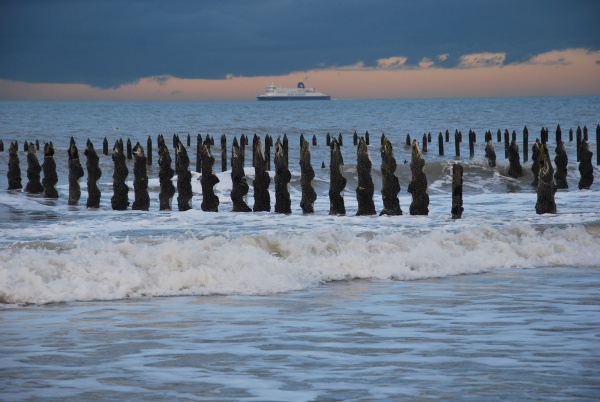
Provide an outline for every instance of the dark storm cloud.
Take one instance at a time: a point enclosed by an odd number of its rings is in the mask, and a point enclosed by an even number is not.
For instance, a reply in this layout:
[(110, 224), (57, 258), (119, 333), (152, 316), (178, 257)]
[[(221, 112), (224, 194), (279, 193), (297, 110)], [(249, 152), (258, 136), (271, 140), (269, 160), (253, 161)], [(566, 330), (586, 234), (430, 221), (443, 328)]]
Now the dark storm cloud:
[[(313, 68), (351, 65), (362, 61), (367, 67), (376, 65), (377, 59), (401, 56), (408, 58), (407, 65), (416, 65), (425, 57), (447, 67), (455, 67), (462, 55), (481, 52), (505, 52), (507, 63), (525, 60), (534, 55), (549, 51), (570, 48), (600, 49), (600, 31), (597, 20), (600, 13), (600, 2), (593, 0), (541, 1), (513, 0), (493, 2), (475, 0), (447, 1), (442, 0), (410, 1), (397, 0), (347, 1), (226, 0), (222, 1), (116, 1), (55, 0), (51, 1), (3, 0), (0, 4), (0, 78), (27, 82), (84, 83), (103, 88), (114, 87), (146, 77), (168, 75), (184, 78), (224, 79), (228, 73), (237, 76), (279, 75)], [(450, 54), (444, 62), (436, 58), (442, 54)]]

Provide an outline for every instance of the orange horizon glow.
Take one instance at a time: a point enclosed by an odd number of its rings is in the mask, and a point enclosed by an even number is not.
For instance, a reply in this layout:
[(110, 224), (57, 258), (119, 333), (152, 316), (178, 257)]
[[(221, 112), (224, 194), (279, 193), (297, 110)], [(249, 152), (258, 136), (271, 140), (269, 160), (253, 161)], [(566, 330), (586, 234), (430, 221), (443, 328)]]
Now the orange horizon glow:
[[(590, 51), (583, 49), (570, 49), (559, 51), (553, 51), (534, 56), (525, 62), (504, 64), (505, 53), (484, 53), (461, 56), (459, 66), (455, 68), (438, 67), (433, 59), (422, 60), (417, 67), (406, 67), (406, 58), (399, 56), (378, 60), (377, 67), (364, 67), (362, 61), (354, 65), (296, 72), (281, 76), (236, 77), (229, 75), (221, 80), (195, 79), (185, 79), (169, 76), (145, 77), (135, 82), (110, 89), (102, 89), (83, 84), (64, 84), (30, 83), (0, 80), (0, 100), (68, 101), (199, 101), (254, 100), (271, 81), (280, 86), (295, 86), (298, 81), (304, 81), (307, 87), (314, 87), (319, 91), (329, 94), (334, 99), (368, 99), (474, 97), (543, 96), (600, 95), (600, 51)], [(440, 61), (448, 55), (439, 55)]]

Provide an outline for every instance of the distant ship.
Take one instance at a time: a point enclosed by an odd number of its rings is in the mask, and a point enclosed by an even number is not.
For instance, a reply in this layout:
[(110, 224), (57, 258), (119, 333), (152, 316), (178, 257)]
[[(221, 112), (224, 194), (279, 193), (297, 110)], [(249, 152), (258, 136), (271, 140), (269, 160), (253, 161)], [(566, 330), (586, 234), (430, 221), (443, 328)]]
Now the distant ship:
[(330, 96), (315, 90), (315, 88), (306, 88), (303, 82), (299, 82), (296, 88), (276, 87), (273, 83), (270, 85), (265, 87), (265, 94), (256, 96), (258, 101), (277, 101), (284, 100), (282, 101), (293, 100), (331, 100)]

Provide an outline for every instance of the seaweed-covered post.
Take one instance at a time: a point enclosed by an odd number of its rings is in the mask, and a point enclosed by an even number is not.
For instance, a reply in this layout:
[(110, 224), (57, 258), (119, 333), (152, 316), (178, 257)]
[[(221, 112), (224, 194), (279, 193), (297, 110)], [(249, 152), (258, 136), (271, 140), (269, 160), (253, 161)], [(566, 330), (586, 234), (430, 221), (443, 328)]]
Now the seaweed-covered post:
[(222, 134), (220, 141), (221, 149), (221, 166), (222, 172), (226, 171), (227, 169), (227, 142), (225, 134)]
[(268, 189), (270, 184), (270, 178), (267, 170), (266, 169), (266, 163), (264, 150), (260, 138), (257, 139), (256, 148), (255, 177), (253, 182), (254, 192), (254, 201), (253, 212), (270, 212), (271, 208), (270, 201), (270, 194)]
[(301, 145), (300, 154), (301, 180), (301, 184), (302, 196), (300, 206), (304, 214), (310, 214), (314, 213), (314, 202), (316, 201), (317, 195), (312, 185), (312, 181), (316, 175), (311, 164), (311, 155), (308, 142), (304, 141)]
[(148, 192), (147, 160), (142, 147), (138, 141), (132, 150), (134, 161), (134, 178), (133, 182), (134, 192), (134, 201), (132, 205), (132, 210), (140, 210), (145, 211), (149, 210), (150, 200)]
[[(402, 215), (398, 195), (400, 191), (400, 185), (398, 177), (395, 175), (397, 164), (393, 154), (393, 148), (391, 143), (387, 137), (384, 137), (381, 149), (381, 156), (382, 188), (381, 192), (382, 194), (383, 208), (379, 215)], [(439, 138), (441, 141), (441, 132)]]
[(123, 141), (121, 139), (116, 141), (113, 151), (112, 159), (114, 164), (113, 183), (113, 196), (111, 199), (111, 205), (113, 210), (126, 210), (129, 205), (128, 196), (129, 188), (126, 183), (126, 179), (128, 174), (128, 169), (126, 163), (126, 157), (124, 153)]
[(201, 205), (202, 211), (209, 212), (218, 212), (219, 199), (214, 190), (214, 186), (220, 181), (214, 172), (213, 166), (216, 159), (211, 155), (210, 148), (205, 145), (202, 149), (202, 173), (200, 181), (201, 183), (203, 199)]
[(522, 167), (520, 163), (520, 159), (518, 146), (516, 140), (512, 140), (510, 146), (508, 150), (509, 168), (508, 172), (509, 176), (514, 177), (512, 178), (517, 178), (522, 176)]
[(29, 144), (27, 157), (28, 167), (27, 172), (28, 182), (24, 190), (29, 193), (36, 194), (42, 193), (45, 190), (40, 181), (40, 174), (42, 169), (40, 165), (37, 157), (35, 145), (33, 143)]
[(338, 143), (334, 138), (331, 142), (330, 151), (330, 186), (329, 190), (330, 206), (329, 215), (345, 215), (346, 212), (343, 198), (341, 194), (345, 187), (347, 182), (342, 173), (343, 159)]
[(163, 211), (172, 209), (172, 199), (176, 192), (172, 180), (175, 172), (171, 167), (172, 160), (168, 149), (164, 141), (164, 138), (160, 135), (158, 141), (158, 154), (159, 176), (160, 189), (159, 194), (159, 209)]
[(93, 146), (92, 142), (88, 139), (86, 145), (86, 150), (83, 152), (86, 157), (87, 180), (88, 198), (86, 204), (86, 208), (99, 208), (100, 204), (101, 192), (98, 187), (97, 182), (100, 178), (102, 174), (99, 164), (99, 158)]
[(69, 190), (68, 205), (78, 205), (79, 200), (81, 196), (81, 192), (80, 188), (79, 181), (84, 174), (84, 172), (80, 162), (78, 151), (75, 141), (73, 137), (71, 137), (70, 144), (68, 151), (68, 164), (69, 174), (68, 172)]
[(529, 157), (528, 152), (529, 152), (528, 143), (528, 130), (526, 126), (524, 126), (523, 133), (523, 163), (525, 163), (527, 162)]
[(152, 165), (152, 141), (151, 136), (148, 136), (147, 143), (147, 165), (150, 166)]
[(540, 147), (540, 155), (539, 162), (540, 166), (539, 175), (539, 180), (537, 190), (537, 201), (535, 207), (537, 214), (551, 213), (556, 214), (556, 206), (554, 197), (557, 190), (553, 177), (553, 168), (549, 157), (549, 153), (546, 145), (542, 144)]
[(58, 177), (56, 174), (56, 162), (54, 159), (54, 145), (52, 145), (52, 141), (44, 145), (44, 163), (42, 163), (42, 169), (44, 172), (44, 177), (42, 180), (42, 185), (44, 188), (44, 196), (47, 198), (58, 198), (58, 191), (56, 191), (56, 183), (58, 183)]
[(452, 219), (459, 219), (462, 217), (463, 207), (463, 169), (462, 165), (457, 163), (453, 165), (452, 184), (452, 207), (451, 209)]
[(438, 136), (438, 140), (439, 156), (444, 156), (444, 149), (443, 136), (441, 132), (440, 132)]
[(568, 184), (566, 179), (567, 175), (567, 171), (568, 159), (564, 143), (565, 142), (561, 141), (557, 144), (556, 151), (556, 156), (554, 160), (556, 167), (556, 171), (554, 175), (554, 179), (556, 184), (557, 189), (568, 189)]
[(192, 208), (192, 198), (191, 173), (189, 170), (189, 159), (186, 148), (180, 140), (177, 144), (176, 153), (177, 161), (176, 165), (177, 177), (177, 189), (178, 195), (177, 199), (179, 211), (186, 211)]
[(491, 167), (495, 167), (496, 165), (496, 156), (493, 142), (490, 134), (490, 138), (487, 142), (485, 149), (485, 157), (486, 157), (488, 161), (488, 165)]
[(275, 145), (275, 199), (276, 197), (275, 206), (275, 213), (287, 214), (291, 214), (291, 201), (288, 186), (291, 179), (291, 175), (288, 168), (288, 158), (284, 147), (281, 141), (278, 139)]
[(357, 163), (358, 185), (356, 189), (356, 194), (358, 205), (357, 216), (364, 215), (375, 215), (376, 213), (373, 197), (374, 193), (374, 186), (371, 174), (372, 163), (366, 142), (361, 136), (358, 144), (357, 153)]
[(233, 206), (232, 212), (251, 212), (252, 210), (247, 204), (244, 199), (249, 191), (249, 186), (247, 183), (240, 149), (238, 144), (237, 137), (234, 137), (231, 155), (231, 168), (232, 189), (230, 195)]
[(579, 163), (580, 180), (578, 185), (579, 189), (589, 189), (593, 182), (594, 177), (593, 172), (592, 157), (593, 155), (589, 148), (587, 141), (583, 140), (581, 144), (580, 151), (580, 165)]
[(19, 165), (18, 150), (18, 145), (14, 142), (10, 142), (8, 151), (9, 155), (7, 176), (8, 182), (8, 190), (17, 190), (22, 189), (21, 169)]
[[(412, 176), (411, 180), (408, 186), (408, 191), (412, 196), (412, 201), (409, 210), (411, 215), (428, 215), (429, 197), (427, 191), (427, 179), (423, 169), (425, 163), (418, 142), (414, 139), (411, 149), (411, 159), (410, 168)], [(455, 132), (455, 137), (458, 137)]]
[(542, 144), (540, 142), (536, 137), (536, 141), (532, 147), (532, 166), (531, 168), (534, 179), (532, 183), (532, 186), (537, 188), (539, 180), (540, 158), (540, 148)]

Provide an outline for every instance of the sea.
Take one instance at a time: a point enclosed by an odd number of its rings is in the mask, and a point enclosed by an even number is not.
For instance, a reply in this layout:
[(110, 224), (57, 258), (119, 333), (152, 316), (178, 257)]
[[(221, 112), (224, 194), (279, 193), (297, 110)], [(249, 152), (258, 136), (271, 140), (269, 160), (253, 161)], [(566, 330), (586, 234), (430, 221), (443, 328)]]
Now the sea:
[[(600, 399), (600, 166), (596, 165), (600, 96), (441, 99), (341, 100), (306, 102), (0, 102), (0, 136), (5, 148), (0, 154), (0, 400), (360, 401), (437, 400), (483, 401), (591, 401)], [(230, 162), (222, 172), (220, 137), (225, 134), (229, 158), (234, 137), (249, 136), (244, 168), (250, 188), (246, 203), (253, 206), (252, 138), (288, 138), (292, 214), (275, 214), (273, 148), (271, 152), (271, 212), (232, 213)], [(149, 136), (153, 143), (152, 166), (148, 166), (150, 210), (111, 210), (113, 163), (110, 154), (117, 139), (146, 147)], [(558, 124), (568, 153), (568, 189), (556, 192), (557, 214), (536, 214), (537, 189), (532, 186), (531, 146), (544, 127), (549, 130), (548, 148), (554, 161)], [(7, 190), (8, 145), (17, 140), (23, 188), (28, 183), (24, 142), (54, 143), (58, 180), (58, 199)], [(192, 209), (181, 213), (174, 198), (172, 211), (159, 211), (157, 135), (162, 134), (173, 157), (172, 136), (177, 134), (189, 152), (193, 191)], [(68, 206), (68, 146), (73, 137), (85, 171), (85, 144), (89, 138), (100, 157), (101, 208), (87, 210), (87, 173), (80, 181), (82, 195), (78, 206)], [(408, 134), (423, 146), (423, 134), (433, 136), (424, 155), (430, 202), (428, 216), (410, 216), (411, 151), (404, 143)], [(382, 133), (392, 142), (400, 185), (401, 216), (378, 216), (382, 208), (380, 146)], [(376, 215), (357, 216), (357, 148), (353, 143), (353, 134), (364, 138), (369, 132)], [(202, 191), (196, 167), (196, 138), (213, 136), (218, 212), (201, 211)], [(329, 159), (326, 135), (342, 139), (345, 216), (329, 216)], [(299, 159), (301, 134), (309, 141), (317, 198), (312, 216), (302, 214)], [(580, 189), (575, 136), (570, 142), (568, 130), (587, 129), (596, 180), (589, 189)], [(503, 142), (497, 142), (496, 131), (516, 133), (524, 176), (510, 178)], [(452, 219), (452, 165), (463, 165), (463, 218)], [(498, 164), (490, 168), (484, 152), (484, 133), (491, 130)], [(133, 160), (128, 160), (129, 202), (133, 203)], [(451, 134), (441, 157), (438, 148), (438, 134)], [(524, 161), (523, 128), (529, 129), (528, 160)], [(468, 130), (476, 132), (473, 158), (469, 153)], [(454, 135), (461, 131), (460, 156), (455, 154)], [(110, 155), (101, 154), (104, 137), (109, 141)]]

